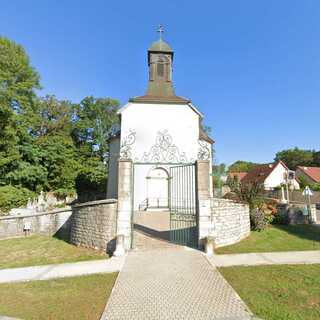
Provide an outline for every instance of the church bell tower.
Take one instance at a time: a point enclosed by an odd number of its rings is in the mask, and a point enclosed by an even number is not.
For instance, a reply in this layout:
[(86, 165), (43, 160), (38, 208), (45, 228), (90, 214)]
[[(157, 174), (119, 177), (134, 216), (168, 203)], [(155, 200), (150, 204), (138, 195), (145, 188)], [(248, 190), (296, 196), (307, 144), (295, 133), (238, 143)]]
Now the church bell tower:
[(175, 96), (174, 90), (172, 82), (172, 71), (173, 55), (173, 51), (169, 45), (162, 39), (163, 28), (160, 26), (158, 31), (160, 34), (160, 39), (152, 44), (148, 51), (149, 80), (148, 85), (147, 95), (152, 96)]
[(136, 97), (129, 100), (131, 102), (141, 102), (164, 103), (187, 103), (191, 100), (176, 96), (173, 85), (172, 76), (174, 52), (168, 43), (163, 40), (163, 28), (160, 24), (158, 31), (160, 36), (158, 41), (153, 42), (148, 51), (148, 59), (149, 75), (147, 91), (144, 96)]

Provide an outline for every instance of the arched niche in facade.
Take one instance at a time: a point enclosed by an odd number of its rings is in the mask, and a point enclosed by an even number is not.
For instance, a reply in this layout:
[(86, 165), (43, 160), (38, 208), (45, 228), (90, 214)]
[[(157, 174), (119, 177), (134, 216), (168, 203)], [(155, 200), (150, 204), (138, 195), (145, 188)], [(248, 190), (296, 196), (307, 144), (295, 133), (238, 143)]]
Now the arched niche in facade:
[(169, 173), (165, 168), (161, 167), (155, 167), (150, 170), (146, 178), (147, 180), (147, 194), (148, 208), (168, 208), (169, 204)]

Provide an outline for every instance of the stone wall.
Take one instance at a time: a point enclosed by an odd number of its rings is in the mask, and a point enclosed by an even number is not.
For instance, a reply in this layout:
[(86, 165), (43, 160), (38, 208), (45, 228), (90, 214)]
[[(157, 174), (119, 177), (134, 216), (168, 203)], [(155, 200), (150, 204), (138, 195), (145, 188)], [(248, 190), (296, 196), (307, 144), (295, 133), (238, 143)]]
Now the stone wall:
[(214, 198), (211, 201), (211, 227), (210, 234), (215, 237), (215, 243), (216, 247), (220, 247), (233, 244), (238, 242), (250, 235), (250, 220), (249, 209), (248, 205), (224, 199)]
[(70, 224), (72, 211), (70, 207), (66, 207), (68, 208), (59, 209), (51, 211), (38, 213), (28, 214), (16, 216), (13, 215), (0, 217), (0, 239), (19, 237), (24, 236), (24, 228), (26, 224), (30, 224), (31, 227), (30, 234), (40, 234), (53, 235), (58, 233), (62, 236), (67, 236), (70, 231)]
[(115, 244), (117, 220), (117, 200), (111, 199), (106, 200), (94, 201), (73, 206), (73, 212), (71, 224), (70, 242), (78, 246), (82, 246), (111, 253), (115, 250)]
[(309, 205), (311, 206), (307, 206), (303, 204), (294, 204), (290, 203), (289, 205), (287, 204), (280, 204), (277, 206), (278, 214), (283, 217), (284, 221), (285, 221), (290, 224), (301, 224), (320, 223), (320, 221), (317, 214), (316, 205), (314, 204)]
[[(290, 202), (297, 202), (302, 204), (306, 202), (305, 196), (302, 195), (303, 190), (296, 190), (292, 191), (289, 191), (289, 196)], [(281, 190), (272, 190), (268, 191), (265, 191), (264, 194), (267, 197), (278, 199), (280, 200), (281, 198)], [(320, 192), (313, 191), (313, 196), (310, 197), (311, 203), (313, 204), (320, 203)], [(286, 192), (285, 195), (286, 197)]]

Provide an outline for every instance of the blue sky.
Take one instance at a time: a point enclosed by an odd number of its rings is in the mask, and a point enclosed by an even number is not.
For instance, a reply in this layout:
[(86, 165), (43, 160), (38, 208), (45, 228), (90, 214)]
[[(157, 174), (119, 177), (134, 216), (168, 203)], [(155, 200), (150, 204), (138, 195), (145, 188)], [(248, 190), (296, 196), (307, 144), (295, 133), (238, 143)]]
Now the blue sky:
[(147, 78), (146, 51), (151, 42), (157, 39), (156, 26), (160, 23), (164, 25), (166, 31), (164, 37), (174, 49), (174, 81), (177, 94), (190, 98), (205, 115), (205, 123), (213, 128), (213, 137), (216, 141), (216, 161), (229, 163), (239, 159), (260, 162), (272, 161), (277, 151), (295, 146), (311, 149), (320, 149), (320, 4), (317, 0), (273, 0), (181, 1), (173, 0), (151, 1), (82, 1), (78, 0), (54, 1), (24, 1), (2, 1), (0, 13), (0, 34), (22, 44), (28, 52), (33, 65), (41, 75), (42, 95), (49, 94), (76, 102), (88, 95), (113, 97), (119, 99), (123, 105), (130, 97), (143, 94), (146, 88)]

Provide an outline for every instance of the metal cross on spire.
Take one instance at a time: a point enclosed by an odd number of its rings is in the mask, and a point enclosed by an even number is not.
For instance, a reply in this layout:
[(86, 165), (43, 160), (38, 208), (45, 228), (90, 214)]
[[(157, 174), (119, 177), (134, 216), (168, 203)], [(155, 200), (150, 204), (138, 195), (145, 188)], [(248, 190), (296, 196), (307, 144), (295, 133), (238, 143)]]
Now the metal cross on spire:
[(164, 33), (164, 29), (162, 25), (160, 24), (159, 24), (157, 32), (159, 33), (159, 39), (162, 40), (162, 34)]

